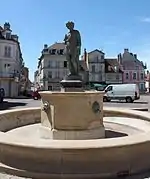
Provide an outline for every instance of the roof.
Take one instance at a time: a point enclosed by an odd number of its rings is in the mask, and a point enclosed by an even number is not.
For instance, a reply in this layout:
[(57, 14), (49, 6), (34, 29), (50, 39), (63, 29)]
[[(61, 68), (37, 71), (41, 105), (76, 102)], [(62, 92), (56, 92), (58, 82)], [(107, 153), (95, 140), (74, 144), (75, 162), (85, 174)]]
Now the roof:
[(105, 54), (105, 53), (100, 50), (96, 49), (90, 52), (87, 53), (90, 54), (96, 52), (96, 51), (100, 53)]
[(64, 49), (65, 48), (65, 44), (63, 43), (56, 43), (58, 42), (55, 43), (52, 45), (47, 48), (49, 49)]
[(112, 66), (120, 66), (120, 65), (117, 59), (115, 58), (105, 58), (105, 61), (111, 65)]
[(80, 60), (80, 65), (86, 72), (88, 70), (86, 62), (84, 60)]
[(143, 62), (140, 62), (140, 61), (136, 59), (137, 60), (126, 61), (122, 61), (122, 65), (125, 66), (138, 66), (136, 65), (141, 66), (144, 68), (144, 66)]
[(109, 64), (109, 65), (113, 67), (118, 66), (120, 71), (122, 71), (121, 66), (118, 61), (117, 58), (105, 58), (105, 62)]

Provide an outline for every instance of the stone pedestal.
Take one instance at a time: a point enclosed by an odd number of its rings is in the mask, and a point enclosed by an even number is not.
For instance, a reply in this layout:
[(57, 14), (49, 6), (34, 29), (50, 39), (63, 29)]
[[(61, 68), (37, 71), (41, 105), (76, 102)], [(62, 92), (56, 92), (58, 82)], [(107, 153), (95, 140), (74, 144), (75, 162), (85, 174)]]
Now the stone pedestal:
[(83, 92), (84, 91), (82, 81), (80, 80), (62, 80), (60, 83), (62, 87), (61, 88), (61, 92), (81, 92), (82, 91)]
[(42, 100), (41, 117), (41, 122), (42, 126), (41, 133), (43, 138), (64, 139), (72, 139), (70, 140), (79, 139), (89, 139), (102, 138), (105, 136), (105, 132), (103, 124), (103, 93), (93, 91), (75, 92), (54, 92), (46, 91), (44, 92), (40, 92)]

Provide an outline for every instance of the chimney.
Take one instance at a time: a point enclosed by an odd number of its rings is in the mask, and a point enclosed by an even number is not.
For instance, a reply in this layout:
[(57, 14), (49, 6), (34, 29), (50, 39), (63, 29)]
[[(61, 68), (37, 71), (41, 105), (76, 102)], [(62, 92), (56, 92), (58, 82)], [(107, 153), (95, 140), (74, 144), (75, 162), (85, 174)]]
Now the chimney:
[(137, 54), (134, 54), (134, 58), (137, 59)]
[(121, 60), (122, 56), (121, 58), (121, 53), (119, 53), (118, 56), (118, 60)]
[(88, 54), (85, 48), (84, 50), (84, 59), (87, 69), (89, 69), (88, 58)]
[(86, 47), (84, 50), (84, 60), (86, 63), (87, 59), (87, 56)]
[(130, 49), (126, 48), (124, 49), (124, 53), (127, 52), (129, 52), (129, 50)]
[(9, 22), (5, 22), (4, 26), (4, 30), (10, 30), (10, 26)]
[(46, 44), (44, 44), (44, 49), (47, 49), (48, 47), (48, 45)]

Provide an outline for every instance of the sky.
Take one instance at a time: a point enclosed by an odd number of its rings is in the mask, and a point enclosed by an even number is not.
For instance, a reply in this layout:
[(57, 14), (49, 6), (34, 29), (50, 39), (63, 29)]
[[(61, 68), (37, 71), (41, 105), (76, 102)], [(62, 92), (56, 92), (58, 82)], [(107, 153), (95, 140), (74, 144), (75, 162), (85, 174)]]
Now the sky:
[(26, 0), (11, 0), (9, 1), (1, 1), (0, 6), (2, 7), (0, 11), (0, 25), (2, 25), (6, 22), (10, 22), (13, 33), (18, 35), (25, 64), (29, 69), (30, 75), (30, 79), (34, 80), (34, 72), (37, 68), (37, 62), (43, 48), (44, 44), (50, 45), (56, 42), (62, 42), (64, 35), (68, 32), (64, 24), (68, 21), (75, 21), (75, 28), (80, 31), (82, 40), (82, 49), (86, 48), (88, 52), (95, 49), (103, 50), (107, 57), (117, 57), (117, 53), (122, 53), (124, 48), (128, 48), (133, 53), (137, 53), (139, 60), (147, 63), (150, 69), (150, 0), (73, 0)]

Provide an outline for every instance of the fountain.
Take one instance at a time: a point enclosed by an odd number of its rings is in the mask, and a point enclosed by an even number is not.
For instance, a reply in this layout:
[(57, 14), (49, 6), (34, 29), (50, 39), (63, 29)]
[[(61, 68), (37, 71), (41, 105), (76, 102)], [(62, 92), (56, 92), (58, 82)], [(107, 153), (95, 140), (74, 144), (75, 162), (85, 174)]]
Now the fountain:
[[(71, 74), (61, 81), (62, 88), (61, 92), (41, 91), (41, 108), (31, 108), (1, 111), (0, 116), (0, 172), (4, 172), (10, 174), (25, 177), (45, 179), (67, 179), (90, 178), (88, 179), (111, 177), (130, 175), (148, 170), (150, 165), (150, 161), (148, 157), (150, 154), (150, 118), (149, 113), (137, 111), (111, 108), (103, 108), (103, 92), (87, 91), (83, 88), (82, 80), (78, 74), (78, 58), (79, 54), (74, 56), (68, 55), (67, 57)], [(72, 48), (80, 51), (80, 36), (79, 32), (73, 29), (73, 22), (68, 22), (67, 26), (71, 31), (78, 40), (78, 46)], [(68, 44), (68, 36), (65, 36), (65, 43)]]

